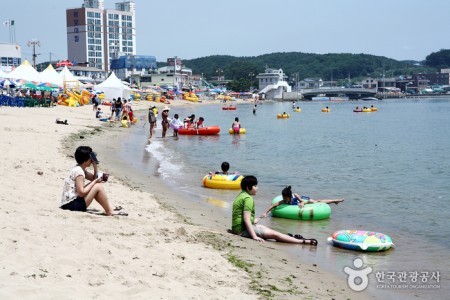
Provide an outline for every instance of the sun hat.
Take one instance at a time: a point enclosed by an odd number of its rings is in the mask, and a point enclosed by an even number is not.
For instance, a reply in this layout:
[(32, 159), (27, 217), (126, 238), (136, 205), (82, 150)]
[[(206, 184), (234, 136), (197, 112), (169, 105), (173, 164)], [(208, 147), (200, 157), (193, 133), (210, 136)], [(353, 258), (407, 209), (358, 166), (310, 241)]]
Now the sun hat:
[(170, 108), (166, 105), (163, 110), (163, 111), (168, 110), (169, 112)]

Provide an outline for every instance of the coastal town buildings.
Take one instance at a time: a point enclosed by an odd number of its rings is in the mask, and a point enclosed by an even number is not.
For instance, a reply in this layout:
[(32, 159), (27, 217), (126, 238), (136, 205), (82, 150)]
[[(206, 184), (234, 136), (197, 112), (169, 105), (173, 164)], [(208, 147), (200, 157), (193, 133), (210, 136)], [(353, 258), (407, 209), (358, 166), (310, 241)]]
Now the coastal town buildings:
[(265, 72), (257, 75), (256, 77), (259, 81), (259, 90), (260, 90), (259, 94), (261, 94), (263, 98), (270, 99), (282, 99), (285, 92), (290, 93), (291, 91), (291, 87), (286, 80), (289, 77), (284, 74), (282, 69), (278, 69), (266, 68)]
[(1, 43), (0, 44), (0, 70), (7, 72), (11, 71), (13, 69), (21, 64), (21, 46), (17, 44)]
[(66, 10), (67, 39), (68, 55), (69, 60), (88, 65), (102, 70), (108, 73), (110, 63), (113, 58), (117, 58), (123, 55), (136, 55), (136, 35), (135, 4), (133, 0), (121, 2), (115, 4), (115, 9), (106, 9), (104, 5), (104, 0), (85, 0), (81, 8), (70, 8)]

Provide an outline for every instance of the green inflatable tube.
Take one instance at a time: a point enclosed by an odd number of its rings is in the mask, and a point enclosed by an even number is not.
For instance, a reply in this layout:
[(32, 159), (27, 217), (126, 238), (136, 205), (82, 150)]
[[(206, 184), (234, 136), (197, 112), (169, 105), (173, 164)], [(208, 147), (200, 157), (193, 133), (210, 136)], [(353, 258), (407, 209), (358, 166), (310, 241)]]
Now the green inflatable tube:
[[(272, 210), (272, 216), (276, 217), (299, 220), (320, 220), (329, 218), (331, 213), (331, 209), (329, 205), (325, 203), (319, 203), (305, 204), (301, 211), (299, 205), (294, 205), (282, 204), (278, 206)], [(273, 199), (272, 204), (283, 200), (282, 196), (280, 195)]]

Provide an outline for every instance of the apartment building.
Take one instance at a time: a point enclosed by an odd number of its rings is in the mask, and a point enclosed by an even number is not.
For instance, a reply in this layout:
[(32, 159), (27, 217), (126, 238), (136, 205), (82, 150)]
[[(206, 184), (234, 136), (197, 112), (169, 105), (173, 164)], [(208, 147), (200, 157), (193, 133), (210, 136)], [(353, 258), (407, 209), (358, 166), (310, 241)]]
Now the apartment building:
[(135, 55), (136, 51), (135, 4), (133, 0), (121, 2), (115, 4), (115, 9), (106, 9), (104, 5), (104, 0), (85, 0), (81, 8), (71, 8), (66, 10), (67, 35), (68, 59), (80, 63), (86, 64), (90, 67), (94, 67), (108, 72), (111, 60), (122, 55)]

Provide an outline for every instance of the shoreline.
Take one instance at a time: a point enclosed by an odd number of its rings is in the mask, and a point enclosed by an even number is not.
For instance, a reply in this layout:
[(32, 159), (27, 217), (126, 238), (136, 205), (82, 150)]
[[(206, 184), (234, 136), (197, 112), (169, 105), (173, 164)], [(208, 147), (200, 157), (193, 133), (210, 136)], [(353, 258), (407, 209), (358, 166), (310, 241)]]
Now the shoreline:
[[(187, 201), (183, 199), (183, 193), (165, 184), (162, 178), (158, 177), (156, 162), (150, 160), (148, 152), (144, 149), (147, 142), (148, 136), (142, 138), (142, 149), (146, 162), (151, 168), (144, 178), (141, 172), (132, 168), (132, 162), (123, 161), (118, 150), (120, 146), (110, 148), (106, 138), (94, 141), (90, 144), (106, 150), (106, 163), (113, 174), (123, 174), (120, 179), (137, 189), (153, 194), (159, 203), (171, 211), (176, 212), (184, 223), (204, 227), (217, 236), (213, 239), (203, 241), (211, 244), (216, 248), (228, 251), (245, 261), (249, 261), (254, 265), (248, 269), (250, 274), (257, 275), (261, 285), (253, 288), (263, 295), (268, 294), (285, 299), (297, 299), (299, 295), (315, 297), (332, 297), (338, 299), (347, 299), (357, 297), (361, 299), (369, 299), (374, 297), (367, 293), (362, 294), (351, 291), (348, 287), (346, 280), (324, 270), (320, 269), (320, 264), (311, 264), (306, 262), (298, 263), (302, 251), (315, 251), (309, 246), (294, 246), (273, 242), (257, 243), (249, 239), (239, 237), (226, 232), (230, 227), (231, 219), (227, 216), (225, 217), (212, 208), (205, 206), (202, 201)], [(285, 247), (299, 247), (295, 254), (290, 254), (286, 251), (280, 251)], [(147, 117), (140, 114), (144, 109), (135, 114), (140, 118), (137, 124), (141, 124)], [(228, 246), (217, 246), (217, 239)], [(221, 105), (218, 101), (214, 103), (202, 103), (207, 105), (212, 104)], [(308, 280), (302, 277), (308, 273)], [(125, 128), (124, 135), (129, 132)], [(240, 103), (249, 103), (247, 100)], [(239, 249), (245, 250), (239, 253)], [(275, 285), (274, 279), (278, 279)], [(286, 277), (291, 279), (286, 281)]]
[[(9, 298), (19, 295), (23, 298), (53, 298), (68, 293), (75, 298), (119, 298), (128, 297), (147, 298), (150, 292), (155, 297), (193, 298), (202, 297), (224, 299), (239, 297), (248, 299), (267, 298), (297, 299), (299, 295), (312, 298), (359, 299), (370, 298), (366, 293), (362, 294), (349, 291), (346, 281), (323, 271), (320, 267), (300, 264), (279, 249), (283, 247), (297, 247), (271, 242), (262, 244), (227, 233), (229, 218), (218, 219), (213, 210), (198, 203), (183, 201), (182, 195), (164, 185), (160, 179), (152, 175), (145, 177), (130, 166), (128, 161), (118, 157), (122, 138), (133, 128), (107, 127), (94, 118), (91, 106), (71, 108), (57, 106), (53, 108), (1, 108), (0, 114), (5, 122), (0, 134), (8, 160), (2, 162), (3, 178), (11, 184), (2, 188), (0, 215), (3, 240), (0, 244), (1, 261), (0, 282), (0, 295)], [(93, 204), (88, 214), (59, 210), (62, 181), (74, 164), (73, 153), (78, 144), (91, 145), (99, 155), (101, 171), (110, 171), (110, 181), (104, 185), (112, 205), (123, 205), (129, 217), (104, 217), (98, 204)], [(140, 117), (139, 107), (146, 111), (149, 104), (142, 100), (135, 110)], [(57, 117), (68, 120), (69, 126), (54, 124)], [(301, 246), (296, 255), (301, 256), (302, 251), (312, 251), (309, 247)], [(140, 127), (146, 120), (145, 114), (137, 123)]]

